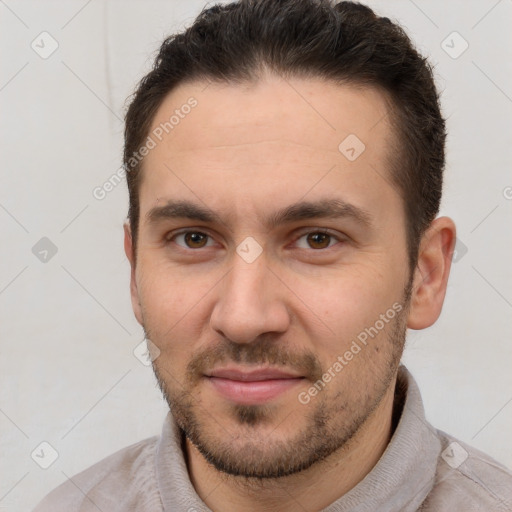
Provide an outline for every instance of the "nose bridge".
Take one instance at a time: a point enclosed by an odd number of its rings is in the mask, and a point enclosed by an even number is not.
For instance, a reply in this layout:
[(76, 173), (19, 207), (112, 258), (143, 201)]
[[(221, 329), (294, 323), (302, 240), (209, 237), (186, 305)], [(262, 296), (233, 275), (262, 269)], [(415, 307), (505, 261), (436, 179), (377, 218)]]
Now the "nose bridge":
[(289, 316), (279, 283), (267, 265), (267, 261), (263, 254), (251, 262), (245, 261), (239, 254), (235, 254), (231, 268), (218, 291), (218, 296), (212, 312), (211, 320), (212, 328), (219, 332), (224, 336), (234, 342), (243, 343), (250, 342), (262, 334), (268, 332), (284, 332), (289, 324)]

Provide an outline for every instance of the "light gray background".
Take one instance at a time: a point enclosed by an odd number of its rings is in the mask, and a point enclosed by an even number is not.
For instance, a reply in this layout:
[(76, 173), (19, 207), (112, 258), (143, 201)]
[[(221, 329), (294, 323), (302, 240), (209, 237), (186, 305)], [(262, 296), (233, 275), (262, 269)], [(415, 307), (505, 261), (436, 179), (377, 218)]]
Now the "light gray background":
[[(91, 193), (119, 169), (121, 159), (124, 101), (147, 69), (163, 37), (188, 25), (203, 6), (203, 1), (72, 1), (48, 2), (0, 0), (2, 60), (0, 65), (1, 155), (0, 221), (2, 232), (0, 284), (1, 331), (0, 388), (0, 510), (29, 510), (46, 493), (72, 475), (122, 447), (158, 433), (166, 410), (150, 368), (143, 365), (132, 353), (144, 336), (132, 313), (129, 297), (129, 265), (124, 256), (122, 227), (128, 204), (124, 181), (99, 202)], [(512, 376), (511, 367), (512, 249), (512, 175), (512, 89), (511, 0), (435, 1), (370, 1), (377, 10), (402, 23), (421, 50), (434, 62), (449, 131), (446, 182), (442, 213), (454, 217), (463, 249), (453, 269), (443, 314), (435, 326), (422, 332), (411, 332), (404, 360), (420, 384), (428, 417), (433, 424), (512, 466)], [(44, 60), (30, 46), (46, 30), (60, 45), (53, 54)], [(59, 251), (42, 263), (31, 250), (42, 237), (48, 237)], [(470, 45), (457, 59), (444, 52), (443, 41), (457, 53), (464, 43), (451, 33), (456, 30)], [(42, 469), (30, 455), (43, 464), (52, 452), (40, 442), (49, 442), (59, 454), (49, 469)]]

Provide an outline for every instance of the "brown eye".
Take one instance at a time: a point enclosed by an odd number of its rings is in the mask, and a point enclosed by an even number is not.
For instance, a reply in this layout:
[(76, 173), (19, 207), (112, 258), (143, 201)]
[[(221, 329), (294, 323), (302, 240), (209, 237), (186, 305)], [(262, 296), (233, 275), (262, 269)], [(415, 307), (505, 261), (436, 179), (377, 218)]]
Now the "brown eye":
[(329, 247), (331, 240), (331, 235), (324, 233), (319, 232), (315, 232), (307, 235), (307, 241), (311, 248), (316, 249), (323, 249)]
[(188, 232), (183, 234), (185, 243), (189, 248), (200, 248), (204, 247), (207, 243), (208, 239), (208, 235), (198, 232)]
[(191, 231), (185, 231), (168, 238), (167, 241), (169, 243), (173, 243), (186, 249), (198, 249), (212, 244), (208, 242), (210, 238), (207, 234), (201, 232)]

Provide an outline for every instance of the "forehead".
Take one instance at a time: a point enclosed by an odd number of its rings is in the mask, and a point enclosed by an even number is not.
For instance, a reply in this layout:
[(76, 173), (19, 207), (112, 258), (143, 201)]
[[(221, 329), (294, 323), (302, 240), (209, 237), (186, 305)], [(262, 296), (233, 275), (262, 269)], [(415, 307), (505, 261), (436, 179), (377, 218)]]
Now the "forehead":
[[(167, 143), (174, 143), (181, 150), (220, 146), (227, 142), (238, 144), (258, 142), (258, 137), (270, 138), (274, 136), (328, 151), (338, 151), (338, 145), (347, 135), (355, 134), (364, 142), (374, 146), (379, 140), (383, 142), (391, 135), (387, 116), (388, 112), (387, 95), (383, 90), (377, 88), (335, 83), (321, 79), (285, 78), (270, 74), (253, 83), (242, 84), (210, 82), (195, 82), (182, 84), (166, 96), (152, 121), (151, 132), (164, 128), (163, 136)], [(189, 103), (197, 103), (193, 108), (187, 108)]]
[[(154, 141), (154, 147), (144, 159), (140, 194), (141, 212), (147, 211), (166, 196), (187, 195), (192, 199), (200, 197), (210, 205), (224, 206), (222, 200), (231, 201), (235, 191), (241, 205), (259, 202), (268, 205), (269, 196), (299, 200), (303, 195), (335, 190), (342, 194), (351, 193), (353, 201), (376, 202), (375, 188), (390, 188), (387, 169), (393, 132), (389, 122), (387, 96), (376, 88), (334, 83), (319, 79), (282, 78), (270, 75), (250, 84), (193, 82), (182, 84), (167, 95), (154, 117), (149, 135)], [(378, 199), (382, 202), (386, 200), (385, 192)]]

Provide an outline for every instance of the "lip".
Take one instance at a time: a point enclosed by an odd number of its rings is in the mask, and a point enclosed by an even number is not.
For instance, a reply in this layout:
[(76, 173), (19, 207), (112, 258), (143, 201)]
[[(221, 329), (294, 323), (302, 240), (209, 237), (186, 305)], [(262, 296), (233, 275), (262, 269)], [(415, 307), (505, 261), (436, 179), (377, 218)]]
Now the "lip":
[(263, 367), (252, 369), (244, 369), (232, 367), (226, 367), (224, 368), (219, 368), (212, 370), (206, 374), (209, 377), (214, 377), (246, 382), (251, 381), (256, 381), (282, 379), (299, 378), (303, 376), (301, 375), (287, 371), (282, 370), (278, 368), (267, 367)]
[(219, 368), (208, 372), (205, 376), (216, 392), (229, 400), (240, 404), (249, 405), (254, 405), (264, 403), (274, 399), (302, 382), (304, 377), (295, 373), (275, 368), (257, 368), (252, 370), (236, 368)]

